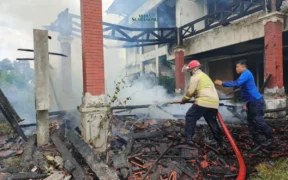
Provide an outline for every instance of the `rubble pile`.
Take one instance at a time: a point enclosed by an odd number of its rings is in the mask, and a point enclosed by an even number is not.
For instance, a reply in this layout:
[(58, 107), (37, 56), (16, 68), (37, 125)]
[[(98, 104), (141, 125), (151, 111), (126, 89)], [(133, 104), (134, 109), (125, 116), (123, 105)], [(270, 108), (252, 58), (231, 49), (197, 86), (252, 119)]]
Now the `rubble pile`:
[(55, 121), (50, 123), (51, 143), (41, 147), (36, 147), (36, 135), (33, 135), (28, 138), (26, 142), (21, 137), (13, 135), (0, 135), (0, 180), (9, 179), (36, 179), (55, 180), (90, 179), (94, 179), (96, 176), (91, 171), (88, 165), (83, 161), (83, 157), (79, 156), (70, 143), (66, 141), (62, 141), (64, 138), (58, 123)]
[[(228, 141), (225, 142), (226, 148), (219, 151), (213, 147), (213, 138), (207, 126), (202, 125), (197, 128), (197, 132), (195, 136), (193, 144), (185, 144), (183, 141), (184, 128), (185, 120), (163, 120), (159, 121), (149, 120), (142, 121), (128, 120), (120, 124), (121, 120), (114, 116), (114, 120), (118, 121), (118, 126), (113, 128), (113, 138), (111, 144), (111, 149), (109, 165), (115, 168), (122, 179), (137, 180), (148, 179), (152, 180), (189, 179), (236, 179), (238, 172), (238, 161)], [(259, 163), (281, 157), (288, 156), (288, 130), (287, 121), (277, 121), (270, 124), (273, 129), (276, 143), (272, 149), (266, 149), (260, 146), (254, 145), (248, 133), (247, 127), (229, 127), (230, 131), (244, 157), (248, 174), (255, 172), (254, 166)]]

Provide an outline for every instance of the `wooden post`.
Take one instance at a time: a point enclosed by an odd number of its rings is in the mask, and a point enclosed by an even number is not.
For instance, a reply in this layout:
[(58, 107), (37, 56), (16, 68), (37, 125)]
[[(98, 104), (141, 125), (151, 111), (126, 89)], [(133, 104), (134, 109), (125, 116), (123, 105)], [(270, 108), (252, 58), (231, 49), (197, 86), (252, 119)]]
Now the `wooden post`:
[(35, 81), (35, 103), (37, 123), (37, 146), (41, 146), (49, 143), (49, 116), (48, 114), (50, 106), (49, 87), (50, 86), (49, 81), (49, 66), (48, 43), (48, 30), (39, 30), (33, 29), (34, 37), (34, 59)]

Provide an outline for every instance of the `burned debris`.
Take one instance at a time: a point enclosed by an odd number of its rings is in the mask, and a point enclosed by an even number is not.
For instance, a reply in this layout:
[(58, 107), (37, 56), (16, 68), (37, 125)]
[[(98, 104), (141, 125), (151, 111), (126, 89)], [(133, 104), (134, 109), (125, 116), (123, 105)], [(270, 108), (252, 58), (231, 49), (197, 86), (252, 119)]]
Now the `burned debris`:
[[(234, 179), (238, 176), (239, 166), (236, 157), (231, 147), (227, 141), (224, 149), (217, 150), (213, 148), (213, 138), (206, 126), (202, 125), (198, 128), (197, 134), (193, 144), (185, 144), (182, 139), (184, 130), (184, 120), (163, 120), (159, 121), (151, 120), (145, 120), (135, 123), (135, 120), (127, 120), (123, 126), (119, 129), (114, 129), (114, 132), (117, 132), (112, 141), (109, 165), (114, 167), (117, 171), (119, 176), (123, 179), (143, 180), (147, 179), (153, 180), (164, 179)], [(266, 149), (263, 147), (259, 147), (254, 144), (251, 139), (246, 128), (239, 126), (229, 128), (231, 133), (242, 153), (245, 161), (248, 175), (255, 171), (254, 166), (264, 161), (272, 160), (278, 157), (286, 157), (288, 156), (286, 135), (288, 131), (285, 121), (275, 121), (270, 125), (273, 127), (274, 133), (277, 143), (272, 149)]]
[[(69, 146), (69, 142), (60, 140), (64, 139), (65, 131), (65, 120), (62, 112), (57, 117), (57, 119), (49, 123), (49, 130), (51, 135), (52, 133), (50, 144), (38, 147), (37, 146), (37, 136), (33, 135), (28, 138), (26, 136), (23, 132), (19, 124), (20, 118), (0, 88), (0, 93), (1, 99), (0, 104), (1, 110), (9, 123), (13, 132), (6, 134), (4, 132), (0, 134), (0, 172), (1, 174), (0, 179), (44, 179), (44, 178), (53, 180), (57, 179), (62, 180), (77, 179), (95, 179), (97, 176), (93, 175), (93, 172), (97, 173), (99, 180), (104, 178), (109, 173), (113, 175), (113, 172), (103, 161), (99, 170), (97, 164), (101, 162), (101, 160), (98, 156), (94, 155), (93, 151), (88, 144), (85, 143), (78, 134), (68, 133), (71, 141), (82, 156), (78, 157), (77, 160), (74, 158), (73, 147)], [(88, 165), (82, 163), (83, 161), (87, 161)], [(7, 130), (10, 126), (3, 126)]]
[[(68, 141), (62, 141), (63, 137), (60, 134), (60, 127), (57, 129), (50, 130), (50, 134), (52, 131), (51, 141), (48, 145), (37, 147), (36, 142), (36, 135), (33, 135), (28, 138), (27, 142), (24, 142), (21, 137), (10, 138), (2, 136), (0, 140), (1, 145), (0, 154), (0, 175), (1, 175), (0, 179), (32, 179), (63, 180), (76, 179), (74, 180), (87, 179), (105, 179), (112, 176), (114, 177), (111, 179), (117, 179), (117, 175), (97, 156), (93, 152), (92, 148), (76, 133), (69, 133), (69, 137), (74, 138), (72, 142), (74, 149)], [(75, 146), (75, 142), (76, 142), (81, 144)], [(75, 152), (79, 151), (80, 155)]]
[(10, 103), (7, 98), (4, 94), (2, 90), (0, 88), (0, 109), (3, 114), (4, 115), (11, 126), (22, 138), (25, 142), (27, 139), (27, 137), (26, 136), (20, 127), (18, 123), (22, 121), (16, 112), (13, 107)]
[[(30, 136), (25, 143), (18, 129), (13, 129), (17, 135), (12, 137), (2, 135), (0, 139), (1, 148), (0, 151), (1, 179), (57, 179), (61, 180), (76, 179), (114, 179), (133, 180), (184, 179), (236, 179), (239, 172), (239, 166), (233, 150), (227, 140), (225, 143), (225, 147), (221, 149), (215, 149), (212, 135), (205, 125), (201, 125), (197, 128), (197, 132), (192, 144), (185, 144), (183, 140), (184, 127), (185, 123), (184, 120), (158, 119), (140, 119), (133, 115), (127, 116), (115, 115), (112, 117), (114, 126), (112, 132), (111, 146), (108, 150), (106, 159), (96, 154), (90, 145), (83, 140), (79, 134), (79, 128), (72, 127), (69, 122), (65, 120), (63, 112), (49, 124), (49, 129), (51, 136), (50, 144), (39, 147), (36, 146), (36, 135)], [(239, 125), (228, 127), (244, 158), (247, 170), (247, 176), (255, 171), (254, 166), (264, 161), (272, 161), (275, 159), (288, 156), (288, 151), (287, 136), (288, 132), (287, 121), (274, 120), (269, 122), (273, 130), (276, 141), (275, 146), (271, 149), (264, 148), (253, 143), (248, 133), (247, 128)], [(11, 116), (7, 117), (8, 121)]]

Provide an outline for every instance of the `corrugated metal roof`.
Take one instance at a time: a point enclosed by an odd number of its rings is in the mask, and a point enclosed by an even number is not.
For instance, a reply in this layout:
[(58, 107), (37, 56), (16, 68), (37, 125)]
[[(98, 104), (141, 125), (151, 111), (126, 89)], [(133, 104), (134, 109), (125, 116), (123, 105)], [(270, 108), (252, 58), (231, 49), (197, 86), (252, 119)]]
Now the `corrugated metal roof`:
[(123, 15), (129, 15), (133, 13), (136, 10), (143, 4), (144, 4), (146, 0), (114, 0), (114, 1), (106, 11), (106, 13), (110, 14)]

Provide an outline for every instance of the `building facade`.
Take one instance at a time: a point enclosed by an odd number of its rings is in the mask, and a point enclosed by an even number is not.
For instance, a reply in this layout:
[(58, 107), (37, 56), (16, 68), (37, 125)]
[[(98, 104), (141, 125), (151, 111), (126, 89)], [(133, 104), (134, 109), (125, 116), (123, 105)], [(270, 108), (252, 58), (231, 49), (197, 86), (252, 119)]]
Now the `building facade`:
[[(164, 44), (131, 48), (126, 49), (126, 58), (127, 65), (132, 69), (131, 73), (147, 73), (151, 71), (155, 72), (157, 76), (161, 76), (163, 71), (167, 71), (163, 66), (163, 59), (171, 62), (174, 71), (168, 75), (174, 75), (176, 80), (176, 89), (180, 90), (184, 90), (187, 84), (188, 76), (181, 72), (184, 64), (187, 64), (190, 60), (195, 59), (199, 60), (204, 66), (204, 71), (213, 79), (220, 79), (224, 81), (230, 81), (237, 78), (235, 71), (235, 63), (240, 59), (247, 59), (249, 68), (255, 76), (255, 81), (259, 89), (264, 83), (270, 73), (272, 77), (266, 87), (265, 94), (270, 97), (285, 97), (285, 85), (288, 90), (288, 55), (287, 50), (288, 44), (287, 37), (288, 39), (287, 14), (287, 0), (221, 0), (146, 0), (132, 9), (125, 16), (123, 26), (145, 28), (158, 28), (177, 27), (180, 32), (177, 44)], [(143, 15), (156, 17), (157, 21), (150, 20), (139, 22), (134, 19)], [(115, 1), (107, 12), (114, 13), (114, 9), (120, 4), (126, 4), (120, 0)], [(225, 93), (233, 91), (233, 89), (225, 88), (218, 88)], [(119, 7), (117, 13), (121, 15)]]

